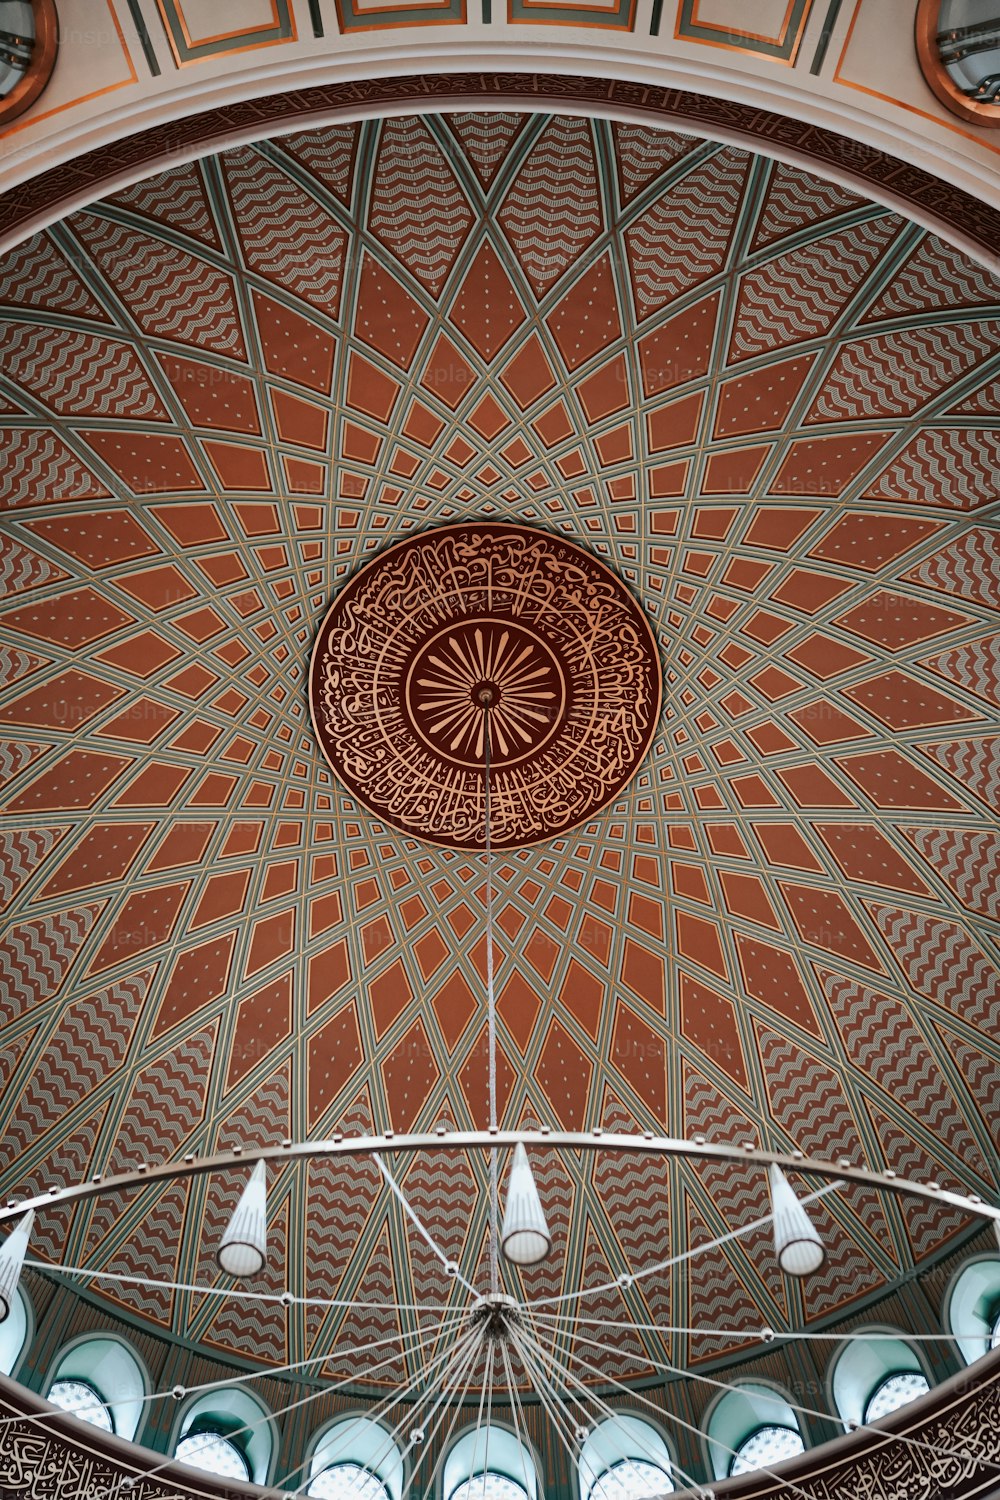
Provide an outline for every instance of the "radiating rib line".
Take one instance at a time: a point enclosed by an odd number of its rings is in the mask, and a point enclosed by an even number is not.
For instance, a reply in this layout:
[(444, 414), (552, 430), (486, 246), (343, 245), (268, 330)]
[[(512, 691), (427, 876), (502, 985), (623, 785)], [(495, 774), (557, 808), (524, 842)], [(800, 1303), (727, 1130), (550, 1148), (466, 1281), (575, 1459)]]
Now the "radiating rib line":
[[(666, 1408), (657, 1406), (639, 1393), (616, 1379), (606, 1371), (599, 1370), (578, 1356), (574, 1356), (582, 1367), (602, 1381), (627, 1395), (630, 1400), (649, 1409), (661, 1420), (666, 1419), (684, 1428), (700, 1440), (703, 1435), (700, 1429)], [(815, 1500), (814, 1496), (795, 1482), (762, 1465), (755, 1471), (790, 1489), (805, 1500)], [(720, 1440), (714, 1439), (720, 1448), (734, 1458), (738, 1452)], [(577, 1377), (566, 1366), (567, 1376), (582, 1385)]]
[(464, 1384), (454, 1403), (454, 1413), (447, 1433), (439, 1448), (439, 1451), (423, 1491), (424, 1500), (428, 1500), (433, 1491), (437, 1476), (453, 1441), (454, 1433), (467, 1394), (471, 1385), (477, 1357), (480, 1351), (479, 1343), (474, 1342), (471, 1346), (467, 1360), (459, 1377), (464, 1379)]
[[(289, 1305), (289, 1293), (254, 1292), (244, 1288), (209, 1286), (161, 1280), (79, 1266), (68, 1266), (26, 1258), (25, 1267), (51, 1274), (63, 1274), (138, 1286), (147, 1289), (188, 1292), (201, 1296), (227, 1297), (240, 1300)], [(359, 1299), (335, 1299), (295, 1296), (290, 1299), (292, 1305), (330, 1309), (338, 1308), (435, 1314), (440, 1311), (440, 1307), (423, 1304), (368, 1301)]]
[[(325, 1386), (252, 1421), (243, 1424), (227, 1433), (230, 1438), (254, 1432), (262, 1424), (286, 1415), (328, 1395), (333, 1387)], [(379, 1406), (390, 1405), (408, 1393), (427, 1370), (443, 1363), (454, 1351), (448, 1350), (444, 1354), (434, 1357), (428, 1366), (419, 1371), (406, 1382), (402, 1392), (395, 1390), (370, 1410), (378, 1411)], [(145, 1480), (179, 1462), (174, 1455), (165, 1458), (159, 1463), (142, 1471), (141, 1479)], [(108, 1500), (118, 1491), (117, 1479), (112, 1488), (98, 1491), (87, 1500)], [(408, 1352), (412, 1353), (432, 1342), (439, 1335), (437, 1331)], [(357, 1383), (357, 1373), (341, 1384)], [(376, 1364), (384, 1364), (389, 1360), (382, 1360)]]
[(474, 1298), (478, 1296), (477, 1290), (462, 1273), (456, 1263), (451, 1260), (436, 1242), (411, 1205), (380, 1155), (374, 1153), (372, 1158), (386, 1182), (407, 1216), (445, 1268), (451, 1271), (461, 1284)]
[[(196, 1395), (210, 1390), (243, 1385), (258, 1379), (268, 1379), (328, 1362), (336, 1351), (328, 1352), (284, 1365), (245, 1372), (238, 1375), (185, 1387), (185, 1395)], [(414, 1353), (441, 1336), (446, 1326), (462, 1320), (466, 1315), (466, 1309), (450, 1309), (445, 1312), (441, 1322), (431, 1334), (403, 1349), (404, 1354)], [(66, 1413), (58, 1408), (51, 1411), (0, 1418), (0, 1430), (21, 1421), (42, 1425)], [(418, 1338), (420, 1329), (410, 1333), (400, 1333), (371, 1343), (358, 1350), (353, 1349), (342, 1351), (346, 1355), (362, 1354), (387, 1345), (397, 1346)], [(135, 1398), (135, 1404), (142, 1406), (173, 1398), (173, 1391), (151, 1391)], [(324, 1385), (323, 1390), (328, 1393), (358, 1382), (358, 1376), (355, 1370), (351, 1375)], [(374, 1369), (396, 1358), (398, 1354), (392, 1353), (369, 1368)], [(95, 1400), (94, 1404), (78, 1408), (79, 1412), (96, 1409), (106, 1403)]]
[[(556, 1369), (563, 1378), (563, 1384), (570, 1380), (607, 1416), (613, 1419), (620, 1415), (603, 1400), (598, 1393), (585, 1386), (571, 1371), (567, 1365), (563, 1365), (551, 1355), (547, 1356), (549, 1364)], [(677, 1463), (675, 1459), (671, 1457), (671, 1466), (690, 1488), (699, 1494), (703, 1494), (703, 1487)], [(641, 1440), (637, 1439), (646, 1457), (658, 1467), (660, 1466), (660, 1456), (647, 1449)], [(579, 1398), (574, 1398), (567, 1386), (567, 1392), (589, 1420), (589, 1414), (585, 1405)], [(542, 1357), (546, 1357), (542, 1347), (528, 1336), (530, 1341)]]
[[(647, 1323), (582, 1317), (562, 1312), (556, 1314), (537, 1311), (537, 1304), (524, 1304), (525, 1310), (530, 1310), (533, 1318), (551, 1322), (561, 1322), (565, 1317), (575, 1327), (586, 1326), (654, 1333), (659, 1335), (682, 1334), (752, 1341), (773, 1335), (774, 1343), (783, 1340), (802, 1340), (844, 1341), (845, 1333), (835, 1331), (787, 1330), (761, 1327), (757, 1330), (708, 1328), (678, 1325), (660, 1325)], [(906, 1333), (907, 1342), (940, 1342), (951, 1343), (956, 1339), (977, 1337), (977, 1332), (966, 1333)], [(884, 1340), (898, 1342), (899, 1334), (877, 1331), (851, 1331), (850, 1339)]]
[[(637, 1281), (696, 1258), (759, 1229), (770, 1226), (773, 1220), (773, 1214), (768, 1214), (745, 1225), (648, 1267), (631, 1272), (630, 1280)], [(573, 1292), (539, 1298), (531, 1305), (535, 1308), (563, 1304), (617, 1289), (619, 1284), (617, 1279), (605, 1283)], [(814, 1192), (798, 1199), (803, 1206), (813, 1203), (844, 1186), (844, 1181), (838, 1181), (825, 1184)]]
[[(406, 1395), (416, 1386), (425, 1373), (425, 1367), (414, 1374), (401, 1391), (394, 1391), (382, 1398), (376, 1407), (366, 1410), (366, 1416), (374, 1420), (383, 1414), (378, 1407), (382, 1407), (387, 1410)], [(349, 1422), (340, 1441), (327, 1450), (326, 1456), (333, 1456), (351, 1441), (352, 1435)], [(281, 1483), (282, 1487), (287, 1486), (288, 1480), (301, 1473), (308, 1459), (304, 1459), (287, 1473)], [(394, 1443), (402, 1421), (413, 1414), (414, 1408), (410, 1408), (391, 1430), (388, 1439)], [(459, 1345), (448, 1351), (448, 1361), (454, 1358), (457, 1352), (465, 1349), (465, 1341), (460, 1341)], [(448, 1366), (446, 1363), (442, 1378), (442, 1382), (447, 1378)], [(419, 1412), (423, 1399), (417, 1402), (415, 1411)]]
[[(635, 1355), (623, 1348), (617, 1348), (580, 1333), (577, 1338), (601, 1353), (625, 1357), (637, 1363), (648, 1364), (665, 1373), (675, 1374), (684, 1379), (691, 1379), (719, 1390), (728, 1392), (739, 1388), (734, 1384), (646, 1356)], [(979, 1460), (975, 1455), (944, 1448), (903, 1434), (887, 1433), (867, 1423), (852, 1423), (850, 1430), (868, 1432), (873, 1436), (914, 1445), (943, 1457), (973, 1460), (1000, 1473), (1000, 1465), (984, 1458)], [(830, 1412), (802, 1405), (786, 1397), (787, 1404), (793, 1412), (827, 1421), (836, 1420)], [(891, 1336), (898, 1342), (899, 1335)]]

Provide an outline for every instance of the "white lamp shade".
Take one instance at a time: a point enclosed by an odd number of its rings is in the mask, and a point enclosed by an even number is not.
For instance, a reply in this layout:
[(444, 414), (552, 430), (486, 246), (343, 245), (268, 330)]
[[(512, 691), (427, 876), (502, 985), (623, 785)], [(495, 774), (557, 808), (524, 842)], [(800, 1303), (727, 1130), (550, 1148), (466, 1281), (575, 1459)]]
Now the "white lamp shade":
[(18, 1222), (0, 1248), (0, 1323), (4, 1322), (9, 1316), (13, 1307), (24, 1259), (26, 1254), (35, 1211), (28, 1211)]
[(226, 1229), (217, 1252), (218, 1263), (223, 1271), (238, 1278), (257, 1275), (265, 1266), (267, 1255), (267, 1191), (265, 1162), (261, 1161), (256, 1164)]
[(778, 1166), (771, 1164), (769, 1171), (775, 1245), (779, 1265), (786, 1274), (799, 1277), (814, 1273), (823, 1265), (826, 1252), (820, 1237), (786, 1177)]
[(545, 1259), (551, 1250), (552, 1241), (524, 1145), (518, 1142), (515, 1149), (509, 1180), (501, 1238), (501, 1247), (507, 1259), (519, 1265), (534, 1265)]

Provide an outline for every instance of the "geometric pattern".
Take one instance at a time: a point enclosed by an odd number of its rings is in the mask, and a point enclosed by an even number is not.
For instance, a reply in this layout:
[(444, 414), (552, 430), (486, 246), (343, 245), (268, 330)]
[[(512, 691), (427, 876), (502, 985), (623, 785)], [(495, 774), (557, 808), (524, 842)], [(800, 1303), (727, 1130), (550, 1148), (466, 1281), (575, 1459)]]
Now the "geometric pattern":
[[(5, 514), (0, 623), (0, 952), (6, 1196), (133, 1158), (340, 1131), (485, 1121), (483, 869), (475, 853), (427, 844), (377, 818), (335, 782), (315, 747), (306, 701), (307, 653), (333, 595), (391, 543), (460, 521), (517, 524), (579, 546), (619, 576), (655, 633), (663, 665), (663, 709), (647, 755), (627, 788), (573, 832), (496, 857), (498, 1110), (502, 1120), (692, 1132), (835, 1152), (996, 1193), (998, 1010), (997, 838), (998, 562), (992, 417), (972, 400), (1000, 379), (1000, 282), (920, 227), (791, 166), (644, 127), (484, 112), (316, 128), (171, 169), (50, 227), (9, 255), (0, 284), (0, 493)], [(701, 1275), (620, 1290), (637, 1322), (723, 1319), (728, 1295), (765, 1324), (853, 1313), (949, 1246), (953, 1225), (847, 1192), (822, 1200), (832, 1265), (807, 1291), (780, 1281), (765, 1256), (736, 1245)], [(317, 1166), (272, 1176), (274, 1284), (304, 1295), (421, 1303), (437, 1274), (366, 1165), (346, 1181)], [(630, 1223), (613, 1170), (539, 1155), (538, 1176), (558, 1252), (522, 1282), (539, 1296), (628, 1273), (655, 1223), (658, 1247), (724, 1233), (756, 1204), (732, 1201), (718, 1176), (676, 1167), (656, 1205), (653, 1175)], [(50, 1217), (36, 1244), (101, 1270), (146, 1266), (185, 1224), (168, 1276), (209, 1286), (218, 1274), (209, 1251), (234, 1200), (194, 1182), (183, 1194), (146, 1192), (112, 1219), (89, 1208)], [(476, 1162), (446, 1201), (433, 1175), (404, 1177), (438, 1238), (476, 1260), (485, 1180)], [(248, 1327), (184, 1291), (131, 1306), (136, 1317), (194, 1344), (247, 1351)], [(264, 1363), (329, 1346), (345, 1313), (295, 1307), (254, 1323), (252, 1349)], [(328, 1226), (322, 1266), (302, 1254), (306, 1210)], [(416, 165), (395, 220), (385, 206), (408, 152)], [(655, 1334), (614, 1371), (665, 1358)], [(289, 257), (280, 241), (290, 222), (310, 253)], [(725, 1356), (676, 1341), (669, 1358)]]

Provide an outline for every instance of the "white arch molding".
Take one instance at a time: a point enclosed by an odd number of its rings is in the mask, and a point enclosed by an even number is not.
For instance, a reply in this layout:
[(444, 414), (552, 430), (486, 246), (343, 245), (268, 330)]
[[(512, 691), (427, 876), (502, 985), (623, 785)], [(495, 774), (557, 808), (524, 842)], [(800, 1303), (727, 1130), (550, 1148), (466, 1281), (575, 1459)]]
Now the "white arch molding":
[[(595, 42), (594, 31), (570, 26), (543, 28), (545, 76), (539, 79), (539, 35), (530, 47), (499, 28), (486, 47), (450, 39), (444, 26), (431, 39), (357, 48), (357, 37), (341, 37), (337, 55), (302, 53), (281, 58), (282, 91), (276, 93), (274, 59), (248, 62), (232, 73), (208, 75), (202, 67), (182, 69), (175, 84), (117, 106), (114, 92), (102, 113), (45, 134), (28, 131), (7, 141), (0, 157), (0, 253), (71, 212), (168, 167), (240, 145), (331, 123), (395, 115), (485, 109), (577, 114), (679, 130), (793, 163), (876, 201), (936, 233), (995, 272), (1000, 273), (1000, 236), (968, 234), (930, 207), (893, 188), (893, 163), (908, 164), (937, 179), (944, 194), (955, 188), (1000, 212), (1000, 155), (960, 151), (961, 136), (939, 138), (918, 115), (901, 110), (888, 117), (864, 102), (867, 94), (825, 86), (780, 67), (750, 72), (718, 58), (721, 49), (704, 49), (710, 56), (657, 57), (639, 33)], [(344, 102), (299, 113), (291, 96), (283, 116), (261, 108), (245, 125), (227, 125), (224, 114), (254, 101), (274, 102), (308, 89), (340, 90)], [(836, 160), (778, 138), (769, 117), (801, 122), (803, 143), (826, 131), (840, 137)], [(10, 219), (4, 198), (19, 212), (20, 188), (45, 172), (60, 187), (18, 222)], [(96, 180), (83, 171), (54, 175), (58, 166), (117, 145), (125, 145)], [(126, 143), (147, 131), (161, 131), (164, 143), (160, 151), (133, 161)], [(684, 96), (719, 102), (719, 117), (686, 114)], [(676, 97), (676, 108), (661, 110), (629, 102), (637, 92), (652, 98), (665, 92)], [(169, 126), (198, 117), (204, 121), (201, 138), (171, 137)], [(582, 98), (572, 81), (588, 83), (605, 97)], [(875, 158), (888, 169), (875, 181), (865, 167)], [(733, 124), (733, 107), (747, 111), (747, 123)], [(462, 88), (449, 88), (447, 80), (458, 74), (467, 79)]]

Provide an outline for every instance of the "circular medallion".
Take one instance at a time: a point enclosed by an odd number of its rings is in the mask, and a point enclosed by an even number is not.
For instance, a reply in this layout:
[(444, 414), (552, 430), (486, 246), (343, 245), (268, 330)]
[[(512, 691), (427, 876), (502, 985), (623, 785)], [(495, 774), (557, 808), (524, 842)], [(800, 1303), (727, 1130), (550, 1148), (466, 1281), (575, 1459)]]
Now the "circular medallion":
[(320, 746), (339, 780), (370, 811), (401, 830), (450, 847), (475, 848), (484, 843), (486, 755), (489, 750), (492, 840), (496, 847), (514, 848), (554, 836), (584, 821), (620, 794), (646, 754), (660, 714), (661, 672), (655, 638), (639, 607), (616, 577), (586, 551), (560, 538), (505, 522), (485, 522), (444, 527), (396, 544), (359, 572), (338, 594), (320, 628), (312, 659), (310, 690), (313, 719)]

